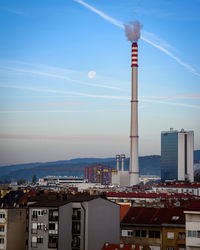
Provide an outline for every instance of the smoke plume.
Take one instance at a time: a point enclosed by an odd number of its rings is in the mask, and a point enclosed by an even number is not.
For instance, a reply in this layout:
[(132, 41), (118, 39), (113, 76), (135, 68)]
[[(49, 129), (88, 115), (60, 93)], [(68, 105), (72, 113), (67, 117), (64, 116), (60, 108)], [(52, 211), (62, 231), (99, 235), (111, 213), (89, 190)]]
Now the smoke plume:
[(128, 40), (132, 42), (134, 41), (137, 42), (140, 37), (140, 31), (142, 27), (142, 26), (139, 21), (135, 21), (133, 22), (129, 22), (128, 24), (124, 24), (125, 30), (126, 35)]

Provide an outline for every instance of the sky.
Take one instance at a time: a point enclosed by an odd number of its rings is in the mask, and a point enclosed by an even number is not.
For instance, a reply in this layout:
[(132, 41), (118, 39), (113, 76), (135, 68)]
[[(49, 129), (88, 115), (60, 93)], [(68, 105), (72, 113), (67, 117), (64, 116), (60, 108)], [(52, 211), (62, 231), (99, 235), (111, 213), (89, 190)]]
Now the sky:
[(200, 31), (200, 0), (78, 0), (17, 0), (0, 1), (0, 33), (1, 37), (0, 48), (0, 166), (21, 163), (65, 160), (82, 157), (113, 157), (117, 154), (125, 154), (129, 157), (130, 138), (131, 58), (131, 42), (127, 40), (124, 30), (124, 24), (137, 20), (142, 24), (141, 37), (138, 42), (138, 53), (139, 141), (139, 156), (147, 155), (160, 154), (160, 142), (161, 132), (173, 128), (177, 130), (194, 130), (194, 150), (200, 149)]

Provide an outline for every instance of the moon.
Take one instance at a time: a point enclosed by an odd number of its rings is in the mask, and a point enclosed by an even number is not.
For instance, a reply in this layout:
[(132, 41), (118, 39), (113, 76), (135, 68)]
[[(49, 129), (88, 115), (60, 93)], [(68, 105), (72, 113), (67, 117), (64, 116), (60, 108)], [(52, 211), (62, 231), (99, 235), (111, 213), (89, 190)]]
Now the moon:
[(88, 78), (92, 79), (95, 78), (96, 74), (96, 72), (94, 71), (89, 71), (88, 74)]

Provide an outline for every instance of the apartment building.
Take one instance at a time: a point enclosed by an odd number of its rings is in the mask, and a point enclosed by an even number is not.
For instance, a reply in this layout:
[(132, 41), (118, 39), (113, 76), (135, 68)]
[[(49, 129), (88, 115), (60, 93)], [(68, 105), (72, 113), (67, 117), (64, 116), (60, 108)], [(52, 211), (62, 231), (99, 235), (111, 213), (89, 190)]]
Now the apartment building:
[(136, 245), (142, 247), (146, 246), (152, 250), (185, 250), (185, 222), (183, 210), (182, 208), (161, 208), (139, 207), (131, 207), (123, 219), (121, 223), (121, 243), (126, 244)]
[(2, 208), (4, 209), (0, 209), (0, 249), (3, 250), (26, 250), (26, 209), (20, 208)]
[(72, 196), (67, 198), (67, 200), (56, 200), (42, 201), (29, 206), (29, 227), (28, 250), (46, 250), (50, 249), (65, 250), (78, 250), (82, 249), (89, 250), (98, 250), (102, 248), (105, 242), (119, 243), (120, 239), (120, 206), (114, 203), (99, 197), (86, 196), (83, 195), (79, 196)]
[(189, 250), (196, 250), (200, 249), (200, 201), (194, 201), (196, 202), (192, 202), (190, 206), (184, 211), (185, 215), (186, 231), (186, 249)]

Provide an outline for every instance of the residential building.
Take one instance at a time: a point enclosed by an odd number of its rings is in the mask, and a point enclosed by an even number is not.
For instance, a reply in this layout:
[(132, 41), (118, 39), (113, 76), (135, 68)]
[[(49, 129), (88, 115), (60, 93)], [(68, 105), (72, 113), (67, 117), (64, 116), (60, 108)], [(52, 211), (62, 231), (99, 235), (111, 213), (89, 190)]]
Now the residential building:
[(185, 249), (185, 217), (182, 208), (160, 208), (138, 207), (131, 207), (121, 222), (121, 243), (128, 244), (137, 245), (141, 247), (147, 246), (152, 250), (176, 250)]
[(7, 250), (26, 250), (26, 224), (26, 209), (22, 208), (2, 208), (4, 209), (0, 209), (0, 249)]
[(194, 177), (193, 168), (194, 164), (193, 159), (194, 145), (194, 135), (193, 131), (186, 131), (182, 129), (181, 131), (170, 129), (170, 131), (163, 131), (161, 134), (161, 178), (163, 181), (168, 180), (188, 180), (193, 183)]
[(200, 183), (193, 183), (178, 181), (176, 182), (168, 182), (162, 183), (152, 187), (152, 188), (154, 191), (155, 192), (159, 192), (178, 193), (186, 193), (198, 196), (200, 196)]
[(192, 202), (188, 208), (184, 211), (185, 215), (186, 233), (186, 249), (189, 250), (196, 250), (200, 249), (200, 201), (194, 201), (196, 202)]
[(105, 242), (119, 243), (120, 239), (120, 206), (114, 203), (100, 197), (80, 195), (67, 197), (67, 200), (51, 200), (43, 202), (40, 202), (30, 205), (29, 210), (29, 231), (28, 250), (33, 250), (37, 249), (42, 250), (54, 249), (65, 250), (79, 250), (77, 249), (97, 250), (101, 249)]

